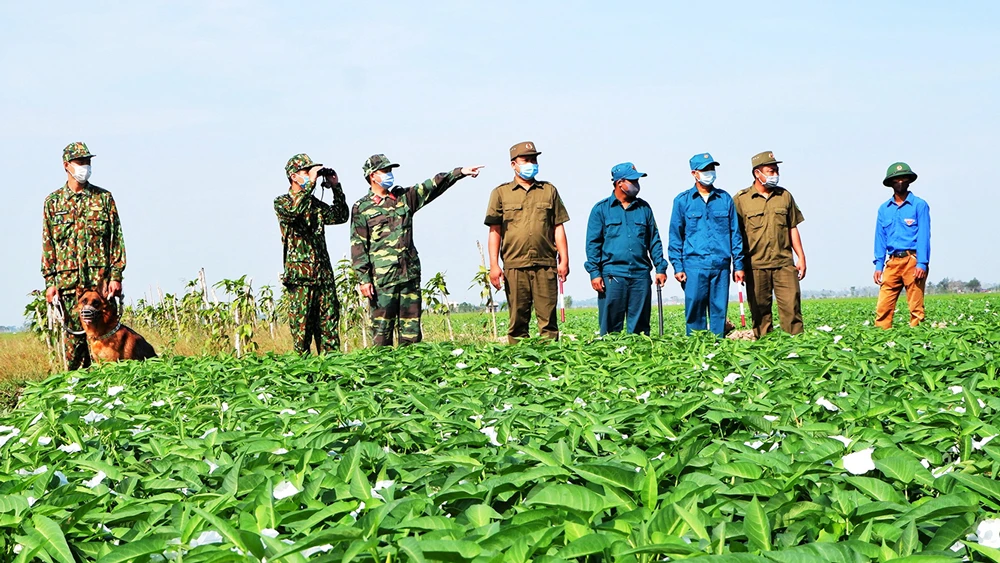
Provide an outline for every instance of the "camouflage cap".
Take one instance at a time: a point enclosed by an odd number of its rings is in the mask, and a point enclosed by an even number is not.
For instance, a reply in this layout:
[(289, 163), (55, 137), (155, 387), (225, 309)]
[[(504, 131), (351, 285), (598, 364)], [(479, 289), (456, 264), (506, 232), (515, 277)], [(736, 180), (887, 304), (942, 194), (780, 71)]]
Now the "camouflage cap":
[(520, 156), (536, 156), (542, 154), (541, 152), (537, 151), (536, 145), (530, 141), (524, 141), (526, 142), (521, 142), (514, 145), (510, 148), (510, 159), (513, 160)]
[(365, 177), (367, 178), (375, 171), (391, 168), (399, 167), (399, 165), (391, 162), (385, 155), (380, 153), (370, 156), (365, 162), (363, 166), (363, 172)]
[(752, 156), (752, 168), (756, 168), (760, 166), (775, 164), (779, 164), (783, 161), (777, 161), (771, 151), (765, 151)]
[(305, 169), (309, 169), (318, 166), (322, 166), (322, 164), (316, 163), (306, 154), (301, 153), (295, 155), (288, 160), (285, 167), (286, 175), (289, 178), (295, 173)]
[(86, 144), (82, 142), (73, 142), (66, 146), (63, 151), (63, 163), (77, 159), (94, 157), (95, 155), (91, 154)]
[(911, 183), (917, 179), (917, 174), (913, 172), (909, 165), (904, 162), (896, 162), (889, 166), (886, 173), (886, 176), (883, 182), (883, 186), (891, 187), (893, 178), (906, 176), (911, 178)]

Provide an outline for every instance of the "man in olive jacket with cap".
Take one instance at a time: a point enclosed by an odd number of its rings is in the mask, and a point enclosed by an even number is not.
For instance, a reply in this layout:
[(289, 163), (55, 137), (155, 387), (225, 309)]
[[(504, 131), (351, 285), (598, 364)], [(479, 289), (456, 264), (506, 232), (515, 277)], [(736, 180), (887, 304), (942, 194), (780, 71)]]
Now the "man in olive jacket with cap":
[(909, 192), (909, 187), (918, 177), (905, 162), (898, 162), (889, 166), (882, 185), (893, 188), (894, 195), (886, 202), (879, 206), (875, 228), (875, 263), (874, 281), (880, 288), (876, 309), (876, 326), (885, 329), (891, 328), (896, 305), (900, 292), (905, 288), (910, 317), (910, 326), (917, 326), (924, 318), (924, 293), (930, 257), (930, 217), (929, 206), (924, 200)]
[(307, 154), (296, 154), (288, 160), (285, 167), (290, 190), (274, 200), (274, 209), (278, 219), (282, 238), (284, 272), (282, 278), (285, 294), (289, 304), (289, 324), (295, 352), (308, 354), (313, 340), (319, 354), (339, 351), (339, 320), (340, 310), (335, 281), (325, 237), (325, 226), (347, 223), (349, 212), (341, 185), (331, 169), (324, 169), (324, 173), (330, 172), (326, 179), (334, 185), (331, 206), (313, 196), (322, 164), (314, 163)]
[[(752, 157), (753, 185), (737, 193), (734, 202), (744, 243), (745, 260), (744, 265), (748, 302), (752, 315), (754, 335), (758, 338), (772, 331), (772, 294), (778, 305), (781, 328), (789, 334), (800, 334), (803, 330), (800, 283), (806, 274), (806, 260), (797, 226), (804, 219), (790, 192), (779, 185), (779, 163), (771, 151), (764, 151)], [(797, 263), (793, 257), (793, 252), (798, 258)]]
[(459, 168), (437, 174), (432, 178), (409, 188), (396, 186), (392, 170), (400, 165), (391, 162), (384, 154), (377, 154), (368, 158), (363, 166), (363, 173), (371, 191), (354, 204), (352, 211), (351, 248), (353, 266), (360, 280), (360, 292), (370, 300), (371, 308), (373, 341), (376, 346), (392, 346), (394, 339), (393, 334), (398, 321), (400, 347), (416, 343), (422, 340), (421, 325), (420, 261), (413, 240), (413, 214), (434, 200), (465, 176), (477, 177), (482, 166)]
[(568, 245), (564, 225), (570, 218), (554, 185), (536, 179), (538, 168), (537, 157), (540, 153), (533, 142), (527, 141), (516, 144), (510, 148), (511, 167), (514, 171), (514, 180), (496, 187), (491, 194), (484, 223), (489, 227), (490, 281), (498, 289), (504, 287), (510, 313), (508, 341), (514, 343), (528, 335), (531, 312), (534, 307), (541, 336), (556, 339), (559, 335), (556, 316), (558, 296), (558, 280), (565, 280), (569, 272)]

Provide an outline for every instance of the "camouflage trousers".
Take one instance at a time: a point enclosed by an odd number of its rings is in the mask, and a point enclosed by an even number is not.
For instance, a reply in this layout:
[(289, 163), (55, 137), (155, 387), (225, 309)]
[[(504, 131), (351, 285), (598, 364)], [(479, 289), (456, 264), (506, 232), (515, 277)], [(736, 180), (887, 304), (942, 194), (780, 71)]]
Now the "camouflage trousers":
[(394, 339), (393, 333), (398, 323), (399, 335), (399, 345), (404, 346), (420, 342), (422, 338), (420, 321), (421, 311), (420, 279), (388, 287), (376, 288), (376, 297), (371, 300), (372, 334), (374, 345), (379, 346), (392, 346)]
[(339, 327), (340, 306), (334, 285), (286, 285), (285, 290), (289, 305), (289, 319), (291, 334), (295, 351), (300, 354), (309, 354), (313, 340), (318, 354), (340, 351)]
[[(69, 371), (89, 367), (92, 362), (85, 334), (75, 335), (64, 333), (63, 336), (65, 340), (64, 353)], [(63, 289), (59, 291), (59, 298), (61, 302), (66, 323), (69, 329), (75, 332), (82, 332), (83, 330), (79, 315), (76, 288), (71, 289)]]

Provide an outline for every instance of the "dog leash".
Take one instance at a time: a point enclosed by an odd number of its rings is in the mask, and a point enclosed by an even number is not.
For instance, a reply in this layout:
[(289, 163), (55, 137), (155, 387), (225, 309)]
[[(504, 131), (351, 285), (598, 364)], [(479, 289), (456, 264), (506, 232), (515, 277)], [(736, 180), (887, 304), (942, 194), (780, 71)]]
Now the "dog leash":
[(51, 318), (60, 325), (65, 333), (76, 336), (85, 335), (85, 331), (74, 331), (70, 329), (66, 321), (63, 306), (58, 294), (57, 292), (52, 302), (52, 306), (48, 311)]

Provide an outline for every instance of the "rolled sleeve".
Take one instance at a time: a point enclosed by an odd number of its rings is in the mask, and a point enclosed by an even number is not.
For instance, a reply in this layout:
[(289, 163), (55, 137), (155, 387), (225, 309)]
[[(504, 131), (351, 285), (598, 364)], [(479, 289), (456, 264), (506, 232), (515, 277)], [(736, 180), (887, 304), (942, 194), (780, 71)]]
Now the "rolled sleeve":
[(503, 222), (503, 209), (499, 189), (495, 189), (491, 194), (486, 213), (484, 224), (488, 226), (497, 225), (501, 225)]

